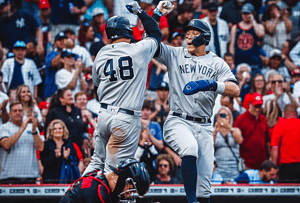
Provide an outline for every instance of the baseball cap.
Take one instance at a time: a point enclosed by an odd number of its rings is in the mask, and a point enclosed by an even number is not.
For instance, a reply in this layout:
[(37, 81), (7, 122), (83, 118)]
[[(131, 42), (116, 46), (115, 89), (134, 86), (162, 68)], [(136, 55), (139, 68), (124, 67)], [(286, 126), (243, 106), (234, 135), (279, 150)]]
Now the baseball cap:
[(293, 70), (291, 75), (293, 76), (298, 75), (300, 75), (300, 69), (298, 68), (296, 69), (294, 71)]
[(159, 90), (165, 89), (169, 90), (169, 86), (168, 83), (163, 81), (163, 82), (160, 83), (156, 89)]
[(25, 48), (26, 50), (26, 43), (23, 41), (16, 41), (13, 47), (14, 48)]
[(49, 9), (50, 8), (50, 4), (48, 0), (39, 0), (39, 4), (37, 5), (39, 5), (39, 9)]
[(175, 37), (179, 36), (183, 37), (184, 35), (181, 33), (175, 32), (172, 34), (172, 39), (177, 38)]
[(38, 106), (40, 110), (44, 109), (48, 109), (49, 107), (49, 103), (45, 101), (43, 101), (39, 103)]
[(92, 74), (91, 73), (87, 73), (86, 75), (85, 73), (85, 80), (88, 81), (92, 80)]
[(254, 11), (254, 7), (251, 3), (247, 3), (243, 5), (241, 11), (243, 13), (252, 13)]
[(55, 41), (59, 40), (63, 38), (67, 39), (67, 36), (63, 33), (65, 32), (59, 32), (55, 37)]
[(101, 14), (104, 14), (104, 10), (101, 8), (94, 8), (92, 12), (92, 15), (93, 17)]
[(210, 11), (214, 11), (218, 10), (218, 4), (215, 2), (210, 2), (208, 5), (208, 10)]
[(270, 58), (272, 58), (276, 56), (280, 57), (281, 59), (281, 51), (278, 49), (275, 49), (271, 50), (270, 54)]
[(61, 58), (72, 56), (74, 57), (77, 55), (73, 53), (72, 53), (70, 50), (66, 49), (62, 51), (61, 54)]
[(0, 0), (0, 7), (10, 3), (10, 0)]
[(253, 93), (252, 95), (252, 99), (251, 102), (254, 106), (258, 105), (262, 105), (263, 103), (263, 98), (261, 94), (257, 93)]

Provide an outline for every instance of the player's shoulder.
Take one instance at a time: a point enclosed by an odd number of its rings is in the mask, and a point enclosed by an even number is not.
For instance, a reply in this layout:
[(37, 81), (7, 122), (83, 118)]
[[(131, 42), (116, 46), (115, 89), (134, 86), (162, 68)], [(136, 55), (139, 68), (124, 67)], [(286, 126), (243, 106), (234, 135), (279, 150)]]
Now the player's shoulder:
[(211, 51), (209, 51), (208, 53), (207, 51), (206, 57), (210, 59), (214, 64), (223, 65), (227, 63), (220, 57)]

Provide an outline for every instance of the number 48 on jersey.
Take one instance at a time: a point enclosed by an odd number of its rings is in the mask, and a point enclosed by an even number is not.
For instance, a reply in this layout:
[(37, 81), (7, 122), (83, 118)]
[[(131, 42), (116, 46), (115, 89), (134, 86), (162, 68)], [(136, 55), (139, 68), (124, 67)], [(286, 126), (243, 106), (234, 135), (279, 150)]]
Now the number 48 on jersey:
[[(115, 59), (111, 59), (107, 60), (104, 69), (104, 75), (106, 76), (110, 76), (109, 80), (110, 82), (118, 80), (117, 75), (119, 75), (122, 80), (128, 80), (133, 78), (134, 76), (134, 72), (132, 66), (133, 66), (132, 59), (130, 56), (126, 56), (124, 57), (120, 57), (118, 60), (118, 65), (119, 69), (114, 69), (113, 64), (113, 60), (117, 60)], [(115, 71), (119, 71), (119, 74), (116, 74), (117, 72)]]

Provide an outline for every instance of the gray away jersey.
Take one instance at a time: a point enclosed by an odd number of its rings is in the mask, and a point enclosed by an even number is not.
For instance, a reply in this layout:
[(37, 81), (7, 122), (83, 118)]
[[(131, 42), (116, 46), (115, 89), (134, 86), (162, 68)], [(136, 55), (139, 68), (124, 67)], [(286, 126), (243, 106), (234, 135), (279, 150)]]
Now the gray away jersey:
[(149, 63), (153, 57), (157, 49), (158, 45), (155, 39), (148, 37), (139, 42), (130, 44), (125, 42), (123, 42), (107, 45), (100, 50), (96, 57), (92, 71), (93, 81), (96, 86), (98, 86), (97, 93), (100, 103), (103, 103), (128, 109), (136, 110), (140, 111), (143, 104), (147, 78), (148, 66)]
[(213, 91), (207, 91), (201, 92), (191, 95), (187, 95), (183, 94), (183, 89), (186, 84), (191, 81), (210, 79), (221, 82), (230, 81), (237, 81), (226, 62), (215, 54), (209, 51), (206, 55), (200, 57), (194, 56), (187, 52), (187, 50), (181, 47), (173, 47), (161, 43), (159, 57), (164, 60), (168, 69), (168, 74), (170, 82), (170, 111), (183, 112), (195, 116), (204, 116), (211, 117), (217, 93)]

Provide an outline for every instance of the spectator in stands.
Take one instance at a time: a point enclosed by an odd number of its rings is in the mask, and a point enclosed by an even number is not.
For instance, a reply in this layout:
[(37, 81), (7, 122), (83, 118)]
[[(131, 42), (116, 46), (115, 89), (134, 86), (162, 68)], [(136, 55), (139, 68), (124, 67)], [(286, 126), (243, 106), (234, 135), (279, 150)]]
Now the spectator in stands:
[(39, 0), (38, 5), (39, 3), (39, 16), (41, 20), (41, 26), (42, 38), (44, 50), (46, 50), (44, 55), (43, 56), (44, 59), (46, 57), (46, 53), (48, 52), (52, 42), (51, 36), (52, 37), (51, 29), (51, 25), (50, 20), (51, 10), (49, 0)]
[(259, 73), (252, 78), (250, 92), (246, 94), (246, 95), (244, 99), (242, 107), (243, 106), (247, 111), (249, 108), (249, 104), (252, 99), (252, 94), (254, 93), (258, 93), (262, 95), (262, 96), (267, 95), (266, 82), (263, 75)]
[(293, 97), (290, 91), (290, 88), (286, 85), (284, 84), (284, 80), (283, 76), (278, 73), (274, 72), (276, 73), (271, 73), (269, 76), (269, 82), (273, 93), (268, 95), (263, 96), (264, 104), (263, 103), (263, 108), (265, 107), (265, 103), (269, 100), (276, 100), (282, 112), (284, 111), (284, 107), (288, 104), (292, 103), (297, 106), (298, 106), (297, 102), (296, 101)]
[[(43, 178), (43, 183), (59, 183), (60, 181), (62, 164), (64, 159), (64, 161), (72, 162), (75, 166), (79, 168), (80, 173), (83, 173), (83, 168), (84, 168), (82, 155), (80, 150), (78, 146), (69, 139), (69, 132), (66, 126), (62, 120), (56, 119), (50, 123), (48, 127), (46, 136), (47, 140), (45, 142), (44, 150), (40, 152), (41, 161), (44, 167)], [(74, 180), (68, 180), (68, 184), (74, 182), (78, 177), (74, 176)]]
[(300, 68), (299, 70), (298, 68), (294, 70), (291, 75), (291, 79), (290, 86), (291, 92), (295, 92), (293, 91), (294, 87), (294, 84), (299, 81), (300, 81)]
[(208, 16), (203, 19), (203, 21), (207, 23), (209, 25), (211, 32), (211, 37), (210, 42), (206, 49), (208, 51), (212, 51), (212, 52), (217, 54), (218, 56), (223, 58), (225, 53), (227, 52), (227, 45), (229, 41), (230, 38), (228, 25), (226, 21), (217, 17), (218, 11), (218, 4), (214, 2), (212, 2), (208, 4)]
[(278, 7), (276, 3), (272, 3), (267, 6), (264, 17), (263, 22), (264, 20), (264, 25), (266, 30), (266, 34), (264, 38), (264, 44), (263, 48), (267, 55), (271, 57), (270, 52), (274, 49), (281, 49), (283, 44), (285, 40), (290, 39), (290, 35), (293, 26), (291, 21), (288, 19), (289, 15), (285, 8), (281, 11), (279, 7)]
[(234, 62), (234, 58), (233, 54), (232, 54), (228, 52), (227, 51), (224, 55), (224, 57), (223, 57), (225, 62), (227, 63), (231, 70), (234, 75), (236, 75), (236, 71)]
[[(83, 21), (86, 22), (90, 23), (95, 19), (93, 19), (95, 12), (93, 14), (93, 11), (97, 11), (97, 10), (102, 12), (103, 18), (103, 19), (107, 19), (109, 17), (108, 12), (108, 10), (105, 5), (107, 0), (100, 1), (94, 0), (85, 0), (86, 6), (87, 6), (87, 10), (83, 17), (84, 17)], [(101, 40), (101, 37), (100, 38)]]
[(151, 114), (150, 119), (159, 123), (161, 127), (161, 129), (163, 129), (163, 125), (166, 118), (169, 112), (169, 87), (168, 83), (164, 82), (161, 82), (159, 86), (157, 87), (156, 92), (158, 97), (157, 98), (154, 102), (154, 112)]
[[(39, 54), (38, 56), (37, 49), (37, 45), (36, 40), (31, 40), (33, 41), (29, 41), (26, 45), (26, 54), (25, 58), (32, 59), (37, 67), (41, 76), (42, 80), (43, 81), (45, 80), (45, 67), (44, 60)], [(43, 98), (44, 90), (44, 82), (41, 82), (38, 86), (38, 96), (39, 98)]]
[(94, 8), (94, 10), (92, 12), (92, 20), (90, 24), (93, 28), (94, 34), (95, 37), (101, 40), (102, 36), (101, 32), (100, 31), (102, 26), (105, 24), (104, 11), (102, 8)]
[(101, 40), (93, 35), (95, 34), (92, 26), (87, 23), (85, 23), (80, 27), (79, 31), (78, 38), (80, 45), (80, 46), (85, 47), (89, 51), (92, 43), (100, 41)]
[[(232, 97), (227, 96), (223, 95), (222, 94), (220, 101), (221, 106), (228, 107), (230, 110), (233, 118), (233, 122), (232, 124), (234, 123), (237, 118), (240, 114), (240, 112), (234, 108), (234, 100), (236, 100)], [(214, 118), (214, 126), (217, 120), (217, 113)]]
[(43, 123), (46, 123), (46, 118), (49, 111), (49, 103), (45, 101), (43, 101), (38, 104), (38, 108), (40, 109), (42, 117)]
[(1, 110), (0, 115), (0, 125), (1, 125), (9, 121), (9, 116), (7, 111), (6, 108), (7, 105), (9, 100), (8, 96), (4, 92), (0, 91), (0, 112)]
[(62, 68), (61, 59), (61, 55), (60, 55), (62, 51), (65, 47), (67, 37), (66, 36), (63, 32), (59, 32), (55, 37), (54, 47), (55, 47), (54, 51), (48, 53), (46, 57), (45, 64), (46, 69), (45, 80), (44, 85), (45, 83), (44, 90), (44, 97), (47, 101), (58, 89), (55, 83), (55, 75), (58, 70)]
[(297, 109), (295, 105), (289, 104), (284, 107), (284, 120), (276, 125), (274, 129), (271, 142), (272, 152), (272, 158), (273, 162), (278, 163), (279, 167), (279, 178), (281, 182), (295, 182), (299, 183), (300, 181), (300, 134), (299, 130), (300, 120), (298, 117)]
[(70, 44), (65, 48), (71, 49), (71, 52), (78, 55), (81, 59), (83, 64), (84, 64), (84, 69), (83, 67), (84, 72), (91, 72), (93, 64), (93, 62), (91, 56), (89, 52), (86, 48), (76, 44), (75, 41), (77, 37), (75, 33), (72, 29), (67, 29), (64, 32), (67, 37), (68, 37)]
[(221, 175), (216, 172), (215, 171), (217, 167), (216, 161), (214, 159), (214, 164), (213, 173), (212, 175), (211, 184), (222, 184), (224, 180), (223, 179)]
[(88, 128), (92, 128), (92, 130), (91, 134), (93, 135), (94, 129), (96, 129), (96, 122), (94, 118), (98, 116), (98, 114), (95, 115), (94, 116), (92, 112), (87, 109), (87, 96), (85, 92), (81, 91), (77, 93), (76, 92), (75, 99), (75, 106), (80, 109), (81, 109), (82, 117), (83, 121), (88, 125)]
[(86, 126), (82, 119), (81, 110), (74, 106), (73, 102), (73, 98), (71, 90), (69, 88), (65, 88), (63, 89), (59, 89), (56, 94), (54, 94), (50, 103), (49, 110), (49, 112), (46, 119), (45, 128), (45, 132), (47, 132), (47, 128), (50, 122), (55, 119), (59, 119), (63, 121), (66, 125), (69, 131), (69, 138), (79, 146), (81, 146), (82, 145), (83, 133), (87, 131)]
[(14, 44), (17, 40), (28, 42), (28, 41), (33, 39), (37, 39), (37, 51), (39, 55), (42, 55), (44, 52), (42, 41), (42, 37), (41, 30), (38, 24), (37, 19), (35, 19), (33, 15), (24, 10), (20, 10), (16, 8), (14, 4), (12, 4), (10, 0), (3, 0), (0, 4), (0, 40), (2, 47), (6, 48), (8, 51), (12, 51)]
[(283, 1), (278, 1), (277, 4), (281, 10), (285, 13), (289, 13), (289, 19), (292, 23), (293, 27), (291, 34), (291, 38), (294, 39), (297, 35), (298, 32), (300, 28), (300, 2), (295, 0), (281, 0)]
[(26, 45), (24, 41), (16, 41), (14, 45), (13, 52), (14, 52), (14, 56), (15, 57), (6, 59), (2, 67), (3, 75), (3, 81), (6, 85), (6, 89), (17, 88), (17, 86), (24, 84), (29, 86), (30, 90), (35, 99), (36, 98), (38, 94), (38, 90), (37, 85), (41, 83), (42, 81), (40, 74), (33, 60), (25, 58), (26, 52)]
[(184, 39), (184, 35), (180, 33), (176, 32), (174, 32), (171, 39), (170, 44), (172, 46), (177, 47), (181, 47), (183, 44)]
[(300, 66), (300, 41), (298, 41), (296, 45), (291, 49), (293, 50), (291, 50), (289, 55), (293, 63), (299, 68)]
[(105, 25), (107, 24), (105, 24), (101, 26), (100, 31), (100, 32), (102, 35), (101, 41), (93, 43), (91, 46), (89, 51), (91, 55), (92, 60), (93, 62), (95, 58), (100, 49), (106, 45), (106, 44), (110, 44), (111, 43), (111, 39), (108, 39), (105, 29)]
[(243, 5), (241, 12), (242, 12), (242, 21), (232, 27), (231, 32), (231, 39), (229, 47), (229, 51), (235, 56), (235, 64), (236, 66), (241, 63), (245, 63), (249, 64), (252, 68), (252, 72), (256, 72), (253, 69), (261, 68), (262, 62), (260, 57), (261, 53), (261, 49), (258, 44), (260, 40), (264, 37), (265, 33), (264, 26), (256, 22), (254, 18), (254, 9), (253, 4), (247, 3)]
[(277, 172), (278, 168), (276, 164), (271, 161), (267, 160), (265, 161), (264, 161), (259, 169), (260, 170), (249, 169), (251, 170), (246, 170), (240, 174), (239, 175), (239, 176), (233, 179), (233, 182), (238, 183), (260, 184), (266, 184), (271, 183), (272, 185), (275, 181), (276, 183)]
[(185, 3), (180, 4), (178, 7), (178, 14), (173, 16), (168, 19), (169, 21), (169, 36), (168, 40), (170, 43), (171, 39), (171, 38), (174, 32), (176, 32), (184, 34), (182, 28), (186, 26), (188, 23), (193, 17), (193, 10), (192, 5), (189, 4), (185, 2)]
[(52, 9), (51, 15), (52, 29), (51, 31), (53, 36), (55, 36), (61, 31), (66, 29), (67, 28), (74, 30), (76, 34), (78, 34), (79, 26), (79, 17), (80, 15), (84, 15), (86, 12), (87, 7), (85, 5), (84, 0), (76, 0), (78, 1), (68, 0), (61, 1), (53, 0), (49, 0), (51, 5), (51, 11)]
[(230, 109), (228, 107), (222, 106), (217, 114), (217, 120), (214, 128), (213, 135), (214, 139), (215, 155), (217, 167), (216, 169), (216, 173), (220, 174), (225, 181), (229, 180), (235, 177), (239, 174), (238, 167), (238, 163), (240, 155), (239, 154), (239, 144), (241, 144), (243, 140), (240, 128), (233, 128), (233, 116)]
[(63, 50), (60, 57), (63, 65), (63, 68), (58, 71), (55, 76), (55, 82), (58, 88), (58, 89), (69, 88), (72, 90), (73, 98), (77, 92), (81, 91), (85, 91), (87, 87), (87, 83), (86, 83), (82, 68), (82, 62), (80, 58), (79, 58), (75, 61), (74, 57), (76, 57), (75, 53), (74, 55), (70, 50)]
[(1, 144), (0, 153), (1, 170), (0, 177), (0, 183), (35, 183), (37, 178), (39, 177), (39, 172), (38, 163), (36, 155), (36, 150), (42, 151), (44, 147), (44, 143), (39, 134), (37, 126), (37, 119), (33, 117), (29, 117), (23, 122), (24, 109), (22, 103), (15, 102), (10, 104), (10, 116), (11, 120), (5, 124), (1, 125), (0, 144)]
[(270, 54), (268, 67), (262, 69), (262, 71), (261, 71), (265, 78), (268, 78), (268, 76), (270, 73), (269, 71), (271, 70), (275, 70), (284, 77), (286, 82), (290, 82), (290, 75), (287, 68), (284, 66), (282, 66), (282, 62), (281, 51), (278, 49), (272, 49), (274, 50), (270, 51)]
[(281, 51), (282, 57), (281, 55), (283, 62), (283, 64), (288, 68), (289, 72), (291, 72), (298, 68), (296, 64), (295, 66), (295, 63), (291, 60), (290, 56), (290, 52), (297, 43), (297, 41), (293, 40), (287, 40), (283, 43)]
[(242, 22), (242, 17), (240, 11), (242, 7), (242, 6), (245, 2), (245, 0), (232, 0), (228, 2), (223, 6), (223, 7), (222, 11), (220, 15), (220, 18), (225, 20), (228, 24), (229, 25), (229, 29), (231, 29), (233, 25), (239, 23), (241, 20)]
[(282, 116), (282, 112), (276, 100), (269, 100), (266, 102), (265, 109), (264, 107), (263, 112), (268, 122), (269, 132), (269, 140), (271, 140), (273, 132), (273, 129), (275, 125), (283, 119)]
[(154, 183), (157, 184), (178, 184), (180, 183), (178, 179), (175, 177), (173, 177), (174, 172), (175, 168), (175, 164), (173, 158), (168, 154), (161, 154), (157, 157), (156, 162), (156, 168), (158, 172), (158, 173), (155, 178)]
[(37, 119), (37, 126), (41, 132), (43, 129), (44, 124), (43, 121), (42, 116), (40, 110), (37, 105), (35, 100), (32, 95), (28, 86), (26, 85), (20, 85), (19, 87), (18, 85), (16, 96), (16, 101), (22, 103), (23, 107), (24, 114), (23, 118), (24, 122), (27, 118), (28, 117), (33, 117)]
[(246, 63), (240, 63), (236, 68), (236, 74), (239, 84), (240, 90), (240, 97), (241, 101), (243, 101), (246, 94), (250, 92), (250, 88), (251, 74), (251, 66), (250, 66)]
[(249, 105), (249, 109), (238, 117), (234, 124), (234, 127), (238, 128), (242, 131), (243, 141), (240, 145), (240, 156), (245, 160), (245, 164), (248, 169), (259, 169), (263, 161), (267, 160), (270, 152), (269, 145), (269, 140), (267, 120), (263, 114), (261, 114), (261, 109), (263, 102), (263, 96), (257, 93), (252, 93), (252, 100)]
[(13, 88), (14, 89), (9, 89), (7, 93), (8, 97), (8, 102), (6, 106), (6, 109), (8, 113), (10, 110), (10, 104), (14, 102), (16, 99), (16, 94), (17, 90)]

